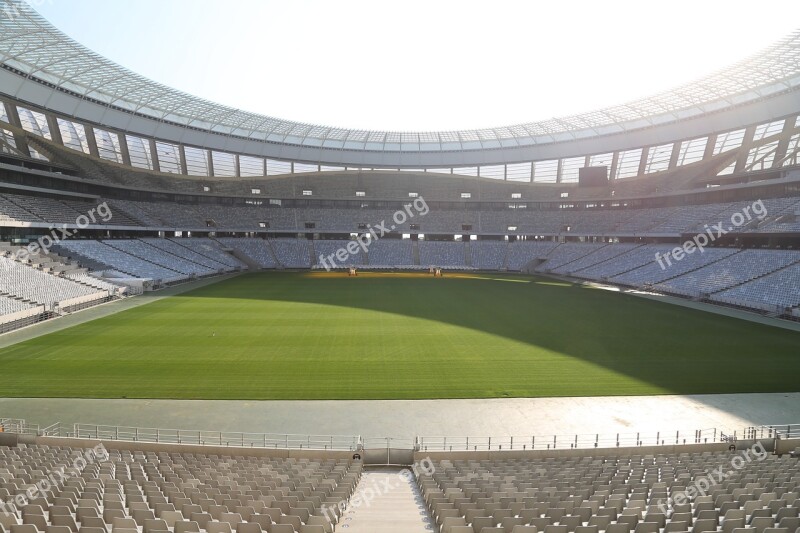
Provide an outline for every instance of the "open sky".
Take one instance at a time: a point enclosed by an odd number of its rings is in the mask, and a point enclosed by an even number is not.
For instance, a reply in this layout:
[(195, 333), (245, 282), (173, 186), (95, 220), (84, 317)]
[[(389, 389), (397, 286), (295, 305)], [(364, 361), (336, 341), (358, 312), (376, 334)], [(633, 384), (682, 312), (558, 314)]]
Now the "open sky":
[(488, 127), (549, 118), (587, 111), (654, 94), (705, 75), (759, 51), (800, 26), (800, 2), (793, 0), (732, 1), (728, 0), (676, 0), (657, 2), (618, 0), (598, 1), (340, 0), (27, 0), (57, 27), (86, 46), (128, 68), (166, 85), (234, 107), (297, 121), (354, 128), (415, 131)]

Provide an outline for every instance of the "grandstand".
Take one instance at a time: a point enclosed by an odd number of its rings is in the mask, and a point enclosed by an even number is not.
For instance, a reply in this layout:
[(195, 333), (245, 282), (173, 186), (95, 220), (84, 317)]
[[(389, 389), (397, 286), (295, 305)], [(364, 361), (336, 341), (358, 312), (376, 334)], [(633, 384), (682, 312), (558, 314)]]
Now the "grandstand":
[[(88, 49), (50, 23), (27, 2), (0, 0), (0, 376), (0, 533), (800, 533), (800, 443), (797, 342), (800, 329), (800, 31), (717, 73), (646, 98), (582, 114), (482, 129), (449, 131), (375, 131), (301, 123), (217, 104), (150, 80)], [(645, 414), (603, 413), (626, 432), (591, 425), (609, 398), (639, 399), (647, 394), (660, 403)], [(561, 424), (563, 403), (527, 404), (531, 398), (572, 402), (581, 397), (583, 430), (536, 435), (537, 423)], [(417, 432), (421, 415), (444, 427), (442, 401), (459, 405), (466, 421), (461, 437)], [(691, 430), (636, 428), (690, 396), (695, 403), (683, 411)], [(258, 427), (247, 408), (268, 412), (277, 425), (304, 424), (308, 434), (289, 434), (284, 427)], [(390, 424), (386, 435), (362, 435), (352, 429), (370, 419)], [(200, 430), (166, 424), (199, 418), (211, 426)], [(342, 435), (311, 435), (317, 426), (344, 428)], [(490, 433), (508, 412), (520, 413), (497, 435)], [(731, 394), (734, 409), (707, 400), (712, 395)], [(128, 423), (147, 412), (149, 427), (102, 425)]]

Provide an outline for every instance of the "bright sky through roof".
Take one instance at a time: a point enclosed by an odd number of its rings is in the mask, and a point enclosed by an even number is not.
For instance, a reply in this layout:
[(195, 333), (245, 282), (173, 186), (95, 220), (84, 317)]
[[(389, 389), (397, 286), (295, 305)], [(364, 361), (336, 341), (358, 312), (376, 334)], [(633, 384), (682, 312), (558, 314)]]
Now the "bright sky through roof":
[(220, 103), (281, 118), (324, 125), (367, 129), (418, 131), (491, 127), (568, 115), (633, 100), (691, 81), (753, 54), (800, 27), (800, 1), (770, 0), (743, 2), (712, 0), (556, 2), (551, 0), (527, 1), (404, 0), (400, 1), (253, 0), (27, 0), (54, 25), (89, 48), (130, 69), (156, 81)]

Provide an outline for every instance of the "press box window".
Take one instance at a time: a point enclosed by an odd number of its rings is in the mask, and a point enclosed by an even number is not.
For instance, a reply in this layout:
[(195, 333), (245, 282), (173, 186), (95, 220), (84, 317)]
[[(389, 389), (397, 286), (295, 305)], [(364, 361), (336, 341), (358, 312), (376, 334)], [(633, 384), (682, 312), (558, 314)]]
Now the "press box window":
[(302, 193), (303, 196), (312, 196), (313, 194), (312, 190), (303, 190)]
[(411, 198), (418, 198), (419, 196), (419, 194), (415, 192), (409, 192), (408, 195)]
[(355, 195), (357, 196), (355, 197), (365, 197), (366, 195), (365, 191), (356, 191)]
[(261, 189), (256, 188), (252, 188), (254, 189), (251, 189), (251, 193), (255, 195), (261, 194)]
[(470, 199), (471, 197), (471, 193), (467, 192), (461, 192), (460, 195), (461, 199)]
[(306, 222), (304, 225), (305, 229), (315, 229), (316, 225), (314, 222)]

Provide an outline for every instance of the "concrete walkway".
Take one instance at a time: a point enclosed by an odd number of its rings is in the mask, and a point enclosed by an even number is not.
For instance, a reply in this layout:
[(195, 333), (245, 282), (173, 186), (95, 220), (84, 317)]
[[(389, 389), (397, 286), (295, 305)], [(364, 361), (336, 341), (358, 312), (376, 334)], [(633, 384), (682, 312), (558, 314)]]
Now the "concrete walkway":
[(754, 425), (800, 423), (800, 393), (776, 393), (772, 394), (669, 395), (650, 396), (435, 400), (241, 401), (202, 400), (54, 399), (0, 398), (0, 417), (19, 418), (45, 426), (58, 422), (67, 425), (79, 423), (159, 428), (325, 435), (361, 435), (367, 437), (393, 437), (410, 439), (416, 436), (538, 436), (557, 435), (692, 431), (698, 429), (716, 428), (731, 431)]
[(343, 514), (338, 527), (352, 533), (428, 533), (434, 530), (433, 523), (425, 506), (423, 498), (410, 470), (402, 470), (394, 468), (365, 469), (353, 497)]

